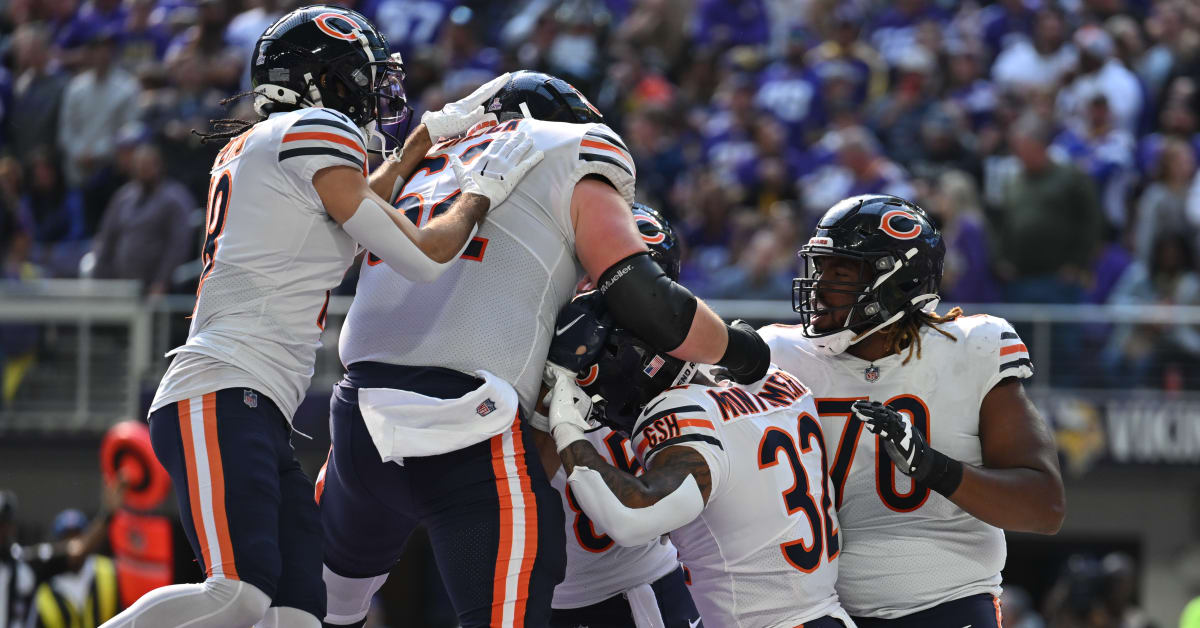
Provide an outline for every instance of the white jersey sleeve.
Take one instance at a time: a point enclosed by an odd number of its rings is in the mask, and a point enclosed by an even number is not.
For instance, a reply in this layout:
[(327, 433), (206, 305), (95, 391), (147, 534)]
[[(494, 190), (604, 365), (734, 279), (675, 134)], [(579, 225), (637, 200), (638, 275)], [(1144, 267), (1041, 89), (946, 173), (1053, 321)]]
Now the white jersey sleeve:
[[(1027, 347), (1007, 320), (991, 316), (979, 316), (980, 322), (973, 334), (982, 337), (978, 341), (988, 348), (989, 357), (988, 364), (995, 367), (985, 385), (984, 390), (989, 391), (1002, 381), (1009, 378), (1028, 379), (1034, 374), (1033, 365)], [(966, 317), (966, 322), (977, 317)], [(969, 342), (972, 335), (968, 335)]]
[[(585, 514), (568, 487), (565, 470), (560, 469), (550, 481), (562, 497), (565, 519), (567, 564), (565, 577), (554, 589), (553, 608), (560, 609), (578, 608), (595, 604), (643, 584), (652, 583), (679, 567), (675, 547), (668, 539), (657, 540), (635, 547), (620, 546)], [(616, 467), (631, 474), (640, 475), (643, 468), (634, 455), (629, 440), (619, 433), (603, 427), (584, 434), (603, 458)]]
[(711, 479), (710, 502), (725, 484), (724, 480), (729, 473), (729, 462), (725, 447), (706, 403), (699, 402), (694, 395), (688, 395), (681, 389), (667, 392), (646, 408), (635, 424), (631, 440), (637, 460), (647, 468), (651, 467), (654, 456), (670, 446), (684, 446), (694, 449), (706, 460)]
[(361, 171), (366, 178), (367, 172), (367, 156), (366, 147), (361, 133), (345, 115), (331, 109), (311, 108), (306, 110), (282, 133), (278, 153), (278, 162), (284, 178), (294, 185), (301, 194), (309, 199), (314, 207), (323, 208), (322, 203), (313, 185), (313, 177), (319, 170), (336, 166), (349, 166)]
[(596, 175), (604, 178), (620, 193), (627, 203), (633, 204), (634, 198), (636, 171), (634, 162), (628, 149), (618, 135), (606, 125), (596, 124), (586, 132), (579, 142), (577, 160), (573, 177), (576, 182), (587, 175)]

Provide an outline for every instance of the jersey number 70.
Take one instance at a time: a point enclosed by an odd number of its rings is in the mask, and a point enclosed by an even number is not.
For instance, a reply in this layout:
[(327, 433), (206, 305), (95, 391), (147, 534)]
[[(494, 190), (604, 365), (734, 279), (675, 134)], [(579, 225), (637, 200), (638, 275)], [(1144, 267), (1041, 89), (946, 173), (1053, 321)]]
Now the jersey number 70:
[[(862, 421), (853, 415), (851, 408), (852, 402), (865, 397), (833, 399), (829, 398), (815, 400), (820, 417), (845, 417), (845, 423), (831, 470), (831, 474), (836, 490), (836, 504), (839, 509), (843, 502), (843, 491), (864, 425)], [(886, 507), (897, 512), (911, 512), (923, 506), (930, 494), (930, 490), (915, 483), (907, 493), (901, 494), (895, 486), (897, 470), (876, 436), (875, 484), (878, 495)], [(885, 405), (899, 412), (908, 414), (914, 426), (930, 441), (930, 420), (928, 407), (919, 397), (905, 394), (888, 399)]]

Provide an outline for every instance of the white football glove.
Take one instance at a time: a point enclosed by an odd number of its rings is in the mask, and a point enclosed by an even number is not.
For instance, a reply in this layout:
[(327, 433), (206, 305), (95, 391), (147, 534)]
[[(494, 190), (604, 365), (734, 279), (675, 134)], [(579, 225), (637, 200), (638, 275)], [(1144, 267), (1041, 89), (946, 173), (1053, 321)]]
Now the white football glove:
[(544, 152), (534, 149), (533, 140), (523, 131), (504, 135), (492, 141), (481, 154), (475, 157), (469, 166), (464, 165), (457, 155), (450, 155), (450, 163), (456, 175), (461, 191), (466, 194), (476, 194), (487, 197), (490, 202), (489, 211), (504, 201), (524, 176), (544, 158)]
[(549, 398), (549, 422), (550, 432), (556, 443), (556, 449), (560, 452), (573, 442), (584, 439), (584, 433), (592, 427), (587, 418), (591, 412), (592, 403), (590, 398), (576, 383), (574, 374), (552, 365), (547, 365), (547, 375), (552, 374), (555, 379)]
[(422, 115), (421, 123), (425, 125), (432, 141), (436, 142), (440, 139), (457, 136), (467, 131), (490, 115), (494, 121), (496, 115), (485, 113), (483, 104), (504, 86), (510, 78), (510, 73), (505, 73), (482, 85), (469, 95), (458, 101), (446, 104), (441, 110), (427, 112)]

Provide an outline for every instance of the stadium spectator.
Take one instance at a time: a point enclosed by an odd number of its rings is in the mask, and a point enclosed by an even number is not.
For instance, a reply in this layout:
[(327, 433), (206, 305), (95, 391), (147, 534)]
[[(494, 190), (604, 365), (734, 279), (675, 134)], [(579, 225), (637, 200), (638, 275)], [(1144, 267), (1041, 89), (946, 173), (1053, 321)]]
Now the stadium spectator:
[(1036, 14), (1031, 8), (1037, 4), (1021, 0), (1001, 0), (985, 7), (980, 11), (979, 22), (983, 43), (987, 45), (990, 56), (994, 56), (1009, 45), (1021, 39), (1027, 39), (1034, 29)]
[(236, 91), (245, 68), (245, 60), (226, 39), (226, 28), (229, 18), (226, 0), (198, 0), (197, 4), (198, 21), (175, 38), (168, 47), (166, 58), (170, 61), (175, 55), (187, 52), (194, 54), (199, 61), (199, 68), (205, 84), (228, 93)]
[(950, 17), (949, 12), (937, 3), (926, 0), (899, 0), (882, 6), (870, 25), (868, 40), (890, 65), (895, 67), (901, 64), (901, 59), (921, 44), (919, 33), (922, 27), (927, 24), (937, 27), (946, 24)]
[(724, 49), (734, 46), (766, 46), (770, 37), (766, 4), (765, 0), (699, 0), (696, 4), (695, 28), (692, 39), (697, 46)]
[(17, 503), (16, 495), (12, 491), (0, 489), (0, 581), (5, 584), (6, 590), (0, 610), (0, 628), (19, 628), (25, 625), (30, 611), (32, 598), (36, 583), (35, 573), (22, 559), (22, 554), (15, 538), (16, 531), (15, 514)]
[(987, 303), (1001, 300), (1000, 288), (992, 273), (988, 229), (976, 187), (971, 177), (962, 171), (951, 170), (940, 175), (933, 187), (932, 195), (925, 207), (940, 225), (947, 250), (945, 259), (941, 290), (944, 299), (951, 302), (968, 303)]
[(1144, 88), (1133, 73), (1126, 67), (1116, 55), (1116, 48), (1111, 36), (1099, 26), (1085, 26), (1074, 32), (1074, 41), (1079, 50), (1079, 73), (1072, 82), (1061, 89), (1057, 96), (1058, 119), (1068, 122), (1080, 122), (1088, 118), (1087, 109), (1096, 93), (1104, 95), (1113, 114), (1114, 125), (1119, 129), (1136, 134), (1140, 124), (1144, 99)]
[(153, 20), (153, 13), (156, 6), (156, 0), (130, 0), (128, 16), (121, 30), (119, 64), (132, 73), (137, 74), (151, 67), (163, 59), (170, 41), (170, 32), (162, 22)]
[(792, 279), (795, 275), (795, 269), (779, 263), (790, 258), (780, 245), (780, 239), (771, 230), (762, 230), (755, 233), (734, 264), (723, 267), (714, 273), (704, 296), (716, 298), (765, 299), (769, 300), (788, 299), (792, 290)]
[(9, 278), (17, 278), (22, 276), (22, 266), (28, 258), (34, 227), (29, 208), (21, 192), (21, 185), (23, 177), (21, 166), (13, 157), (2, 157), (0, 161), (0, 251), (5, 252), (0, 262), (0, 277)]
[(1109, 224), (1118, 229), (1124, 227), (1127, 217), (1127, 197), (1134, 174), (1134, 140), (1130, 133), (1115, 126), (1108, 98), (1099, 91), (1089, 98), (1086, 106), (1084, 119), (1079, 124), (1070, 126), (1056, 137), (1052, 146), (1093, 179)]
[[(34, 607), (36, 622), (34, 626), (48, 628), (71, 626), (79, 628), (95, 628), (113, 617), (120, 609), (117, 572), (113, 559), (88, 550), (62, 571), (42, 581), (35, 592)], [(65, 544), (86, 544), (91, 521), (81, 510), (70, 508), (56, 514), (51, 527), (51, 542)]]
[(897, 83), (895, 87), (872, 107), (868, 123), (882, 141), (887, 155), (904, 165), (911, 164), (919, 155), (921, 125), (926, 115), (935, 104), (936, 84), (934, 75), (936, 59), (929, 51), (919, 46), (914, 46), (898, 56), (896, 60)]
[(1164, 142), (1155, 164), (1157, 175), (1137, 201), (1136, 221), (1133, 226), (1134, 250), (1136, 259), (1144, 264), (1149, 263), (1153, 252), (1153, 244), (1162, 234), (1170, 233), (1184, 234), (1193, 247), (1200, 247), (1200, 226), (1189, 220), (1187, 212), (1187, 201), (1189, 189), (1197, 172), (1196, 154), (1188, 142), (1179, 138), (1167, 138)]
[[(224, 109), (219, 103), (223, 94), (205, 82), (199, 55), (193, 51), (181, 51), (166, 63), (160, 72), (146, 73), (144, 81), (147, 87), (142, 94), (139, 112), (140, 123), (146, 132), (159, 142), (164, 153), (168, 170), (185, 185), (194, 196), (201, 197), (206, 194), (209, 181), (208, 172), (219, 146), (202, 144), (199, 137), (192, 133), (192, 129), (203, 130), (207, 128), (210, 120), (226, 117)], [(126, 127), (122, 132), (138, 127)]]
[[(83, 196), (79, 190), (65, 185), (55, 156), (47, 148), (33, 151), (25, 169), (26, 173), (22, 202), (28, 208), (33, 224), (33, 240), (38, 250), (37, 257), (54, 268), (54, 275), (73, 276), (73, 267), (78, 258), (72, 259), (69, 252), (73, 245), (85, 239), (85, 214)], [(60, 253), (66, 253), (65, 259)]]
[(761, 109), (770, 113), (777, 119), (787, 125), (792, 140), (798, 145), (802, 144), (808, 129), (816, 126), (819, 122), (820, 86), (818, 74), (806, 66), (805, 59), (808, 43), (805, 32), (797, 29), (791, 34), (783, 58), (767, 66), (759, 78), (759, 84), (754, 103)]
[(119, 189), (110, 202), (95, 239), (95, 277), (139, 280), (146, 295), (164, 294), (170, 287), (172, 274), (176, 268), (194, 255), (192, 217), (197, 206), (189, 193), (180, 183), (165, 176), (160, 150), (155, 145), (145, 144), (136, 149), (133, 159), (133, 180)]
[(55, 43), (63, 52), (69, 65), (73, 66), (82, 61), (89, 54), (85, 47), (104, 34), (114, 34), (120, 32), (127, 18), (127, 9), (123, 5), (122, 0), (85, 0), (74, 13), (72, 19), (58, 32)]
[(1023, 169), (1009, 186), (1000, 212), (998, 230), (997, 269), (1001, 277), (1007, 280), (1006, 299), (1011, 302), (1030, 303), (1069, 303), (1082, 301), (1085, 274), (1101, 245), (1103, 220), (1093, 182), (1075, 167), (1054, 162), (1048, 152), (1051, 130), (1050, 124), (1031, 112), (1020, 119), (1010, 133), (1009, 142)]
[(806, 204), (806, 212), (818, 216), (842, 198), (864, 194), (890, 194), (906, 198), (914, 198), (915, 192), (904, 170), (885, 156), (870, 132), (861, 127), (852, 127), (831, 133), (828, 142), (835, 152), (837, 160), (822, 166), (801, 181), (801, 197)]
[(1034, 25), (1032, 39), (1022, 37), (1016, 38), (999, 54), (992, 67), (992, 77), (1000, 87), (1021, 90), (1051, 90), (1057, 87), (1066, 75), (1074, 70), (1078, 62), (1078, 53), (1066, 40), (1064, 19), (1056, 8), (1045, 7), (1038, 11)]
[[(1175, 370), (1174, 376), (1183, 377), (1192, 382), (1196, 379), (1191, 367), (1200, 356), (1200, 331), (1193, 325), (1121, 325), (1112, 334), (1105, 355), (1105, 362), (1115, 382), (1123, 381), (1141, 386), (1163, 387), (1168, 371)], [(1127, 305), (1200, 305), (1200, 277), (1195, 270), (1195, 253), (1189, 241), (1177, 233), (1164, 232), (1155, 239), (1152, 256), (1148, 264), (1137, 262), (1127, 269), (1110, 296), (1109, 303)]]
[(948, 43), (949, 64), (948, 101), (966, 116), (971, 130), (976, 131), (993, 120), (998, 98), (996, 87), (986, 76), (984, 71), (986, 67), (983, 52), (977, 45), (958, 39)]
[[(441, 85), (446, 94), (456, 97), (470, 93), (474, 88), (497, 75), (502, 56), (496, 49), (487, 45), (479, 35), (484, 26), (476, 12), (463, 4), (451, 10), (441, 36), (439, 60), (443, 64)], [(585, 4), (573, 11), (569, 5), (560, 6), (555, 16), (563, 20), (571, 20), (570, 32), (559, 34), (552, 44), (548, 54), (551, 64), (560, 63), (559, 72), (579, 81), (589, 81), (596, 70), (592, 64), (598, 59), (595, 38), (590, 31), (590, 17), (588, 0), (582, 0)]]
[(4, 139), (7, 144), (6, 152), (25, 162), (38, 146), (54, 147), (57, 143), (59, 114), (64, 92), (70, 77), (54, 70), (50, 66), (51, 56), (49, 35), (43, 25), (27, 24), (18, 28), (12, 39), (15, 76), (13, 100), (11, 109), (5, 117)]
[[(134, 119), (139, 88), (137, 81), (127, 72), (114, 64), (116, 37), (113, 31), (101, 31), (90, 41), (87, 52), (88, 69), (75, 76), (68, 85), (64, 95), (58, 135), (58, 145), (64, 157), (65, 181), (71, 188), (86, 189), (98, 184), (111, 164), (115, 147), (116, 132), (126, 123)], [(95, 216), (88, 224), (95, 225)], [(107, 199), (100, 199), (101, 207)]]

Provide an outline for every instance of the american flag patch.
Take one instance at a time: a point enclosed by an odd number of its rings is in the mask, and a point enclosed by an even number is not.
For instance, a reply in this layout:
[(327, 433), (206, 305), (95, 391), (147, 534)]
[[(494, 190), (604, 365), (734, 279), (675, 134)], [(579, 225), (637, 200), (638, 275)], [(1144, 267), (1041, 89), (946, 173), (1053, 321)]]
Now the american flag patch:
[(645, 374), (650, 377), (654, 377), (665, 363), (665, 361), (661, 356), (655, 355), (653, 359), (648, 364), (644, 370)]
[(477, 406), (476, 412), (480, 417), (486, 416), (496, 409), (496, 405), (490, 398), (485, 400)]

